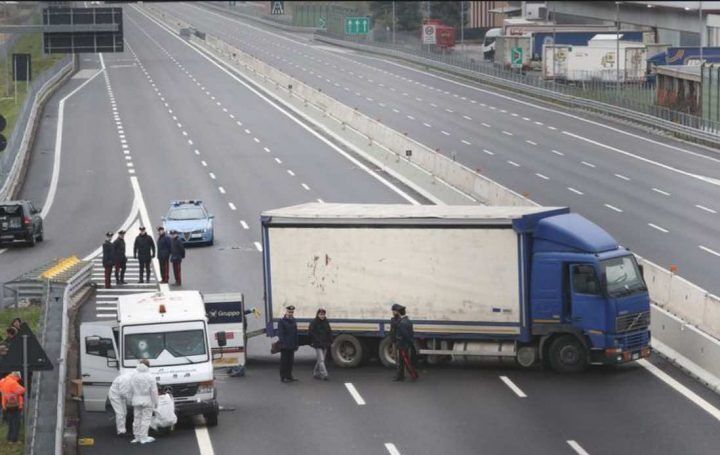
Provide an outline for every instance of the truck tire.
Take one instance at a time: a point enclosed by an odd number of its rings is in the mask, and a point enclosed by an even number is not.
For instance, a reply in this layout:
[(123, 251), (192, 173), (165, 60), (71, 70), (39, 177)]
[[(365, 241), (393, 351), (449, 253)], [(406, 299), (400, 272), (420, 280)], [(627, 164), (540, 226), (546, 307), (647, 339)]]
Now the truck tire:
[(333, 360), (336, 366), (347, 368), (353, 368), (360, 365), (364, 357), (363, 345), (357, 337), (347, 334), (341, 334), (335, 338), (330, 349)]
[(216, 412), (205, 414), (203, 414), (204, 418), (205, 418), (206, 424), (209, 427), (214, 427), (218, 425), (218, 411), (214, 411)]
[(393, 354), (394, 354), (392, 342), (389, 336), (385, 336), (379, 344), (378, 351), (378, 357), (383, 366), (390, 368), (396, 368), (396, 360)]
[(549, 349), (549, 359), (551, 367), (557, 372), (564, 373), (579, 373), (585, 370), (588, 365), (588, 356), (585, 348), (576, 337), (569, 335), (563, 335), (553, 340)]

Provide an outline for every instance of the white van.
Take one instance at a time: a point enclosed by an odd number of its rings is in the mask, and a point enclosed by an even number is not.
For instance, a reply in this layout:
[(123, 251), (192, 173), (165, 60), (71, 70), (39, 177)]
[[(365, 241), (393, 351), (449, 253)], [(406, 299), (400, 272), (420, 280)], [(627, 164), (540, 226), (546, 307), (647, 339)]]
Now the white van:
[[(203, 414), (208, 426), (216, 426), (219, 412), (213, 366), (213, 356), (223, 356), (217, 351), (226, 344), (227, 335), (224, 331), (218, 334), (209, 326), (203, 296), (197, 291), (167, 291), (165, 292), (135, 294), (119, 297), (116, 321), (85, 322), (80, 327), (81, 371), (85, 411), (104, 412), (109, 386), (118, 374), (133, 370), (140, 359), (149, 359), (151, 373), (156, 377), (160, 391), (169, 391), (174, 399), (178, 416)], [(233, 295), (240, 295), (238, 308), (243, 321), (230, 327), (244, 343), (244, 312), (241, 293)], [(206, 296), (207, 300), (212, 300), (212, 296)], [(223, 300), (228, 301), (226, 293)]]

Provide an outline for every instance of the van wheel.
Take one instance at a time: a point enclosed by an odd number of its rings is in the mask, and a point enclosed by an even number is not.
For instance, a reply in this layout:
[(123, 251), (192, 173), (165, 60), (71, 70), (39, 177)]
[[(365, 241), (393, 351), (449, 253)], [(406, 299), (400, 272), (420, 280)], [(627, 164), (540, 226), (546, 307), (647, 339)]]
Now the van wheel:
[(585, 370), (588, 365), (588, 358), (586, 350), (580, 342), (573, 335), (564, 335), (555, 339), (550, 346), (549, 351), (549, 358), (551, 366), (556, 372), (565, 373), (579, 373)]
[(390, 368), (396, 368), (396, 361), (394, 355), (394, 351), (392, 342), (389, 336), (387, 336), (379, 343), (378, 352), (378, 357), (383, 366)]
[(40, 232), (37, 237), (37, 241), (39, 242), (42, 242), (44, 239), (44, 232), (42, 228), (41, 228)]
[(204, 418), (205, 418), (206, 424), (209, 427), (214, 427), (218, 425), (218, 412), (212, 412), (214, 413), (203, 414)]
[(354, 335), (342, 334), (335, 338), (330, 348), (332, 357), (335, 364), (340, 367), (349, 368), (353, 368), (359, 366), (363, 359), (364, 355), (362, 343)]
[(32, 247), (33, 246), (36, 244), (36, 236), (35, 232), (32, 232), (29, 236), (28, 241), (28, 245)]

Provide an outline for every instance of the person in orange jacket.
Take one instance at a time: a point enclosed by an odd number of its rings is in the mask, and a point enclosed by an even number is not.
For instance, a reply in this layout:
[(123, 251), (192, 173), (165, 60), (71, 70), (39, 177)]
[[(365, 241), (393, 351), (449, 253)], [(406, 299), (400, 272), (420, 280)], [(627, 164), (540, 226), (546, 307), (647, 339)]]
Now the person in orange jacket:
[(23, 404), (23, 400), (25, 388), (19, 384), (22, 375), (17, 371), (11, 373), (0, 382), (0, 392), (2, 395), (1, 405), (2, 403), (3, 414), (7, 417), (8, 427), (7, 439), (10, 443), (14, 444), (18, 442)]

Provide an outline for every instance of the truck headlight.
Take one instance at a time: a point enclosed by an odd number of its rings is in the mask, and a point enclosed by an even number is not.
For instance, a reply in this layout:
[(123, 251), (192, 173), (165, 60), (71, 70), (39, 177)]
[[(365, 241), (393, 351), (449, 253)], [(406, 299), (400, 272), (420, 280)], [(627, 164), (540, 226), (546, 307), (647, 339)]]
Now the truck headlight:
[(212, 393), (215, 387), (214, 384), (214, 380), (209, 380), (211, 381), (205, 381), (200, 383), (198, 389), (198, 393), (201, 394)]

